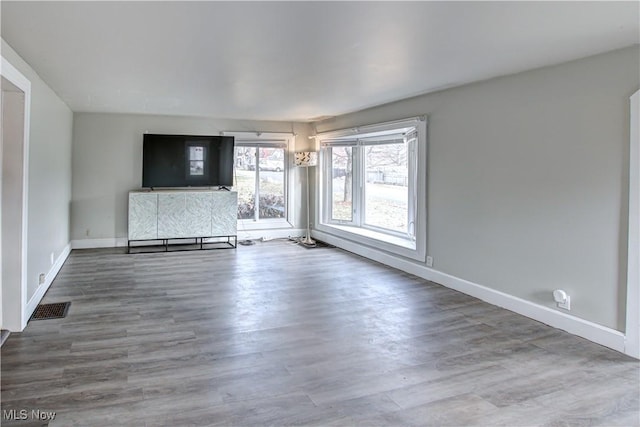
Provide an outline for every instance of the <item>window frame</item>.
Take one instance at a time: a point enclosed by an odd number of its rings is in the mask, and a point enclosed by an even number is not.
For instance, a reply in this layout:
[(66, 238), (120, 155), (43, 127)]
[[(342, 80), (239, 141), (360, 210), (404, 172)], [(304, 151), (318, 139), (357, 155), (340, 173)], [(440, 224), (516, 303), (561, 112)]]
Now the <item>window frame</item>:
[[(209, 155), (208, 150), (209, 149), (208, 145), (203, 142), (195, 141), (187, 141), (185, 146), (186, 156), (186, 180), (193, 181), (205, 179), (205, 177), (209, 175), (209, 165), (207, 160)], [(191, 158), (191, 148), (202, 148), (202, 160), (196, 160)], [(191, 173), (191, 167), (194, 162), (198, 162), (202, 164), (202, 173), (197, 175)]]
[[(259, 132), (240, 132), (226, 131), (220, 133), (225, 136), (233, 136), (235, 147), (256, 147), (256, 153), (258, 153), (260, 148), (282, 148), (284, 157), (283, 162), (284, 170), (283, 172), (284, 180), (285, 213), (284, 218), (242, 219), (238, 219), (238, 230), (245, 230), (273, 229), (282, 228), (293, 228), (292, 220), (294, 211), (293, 204), (294, 198), (290, 188), (293, 170), (291, 157), (291, 147), (295, 146), (295, 134), (291, 133)], [(259, 189), (259, 184), (260, 174), (258, 162), (256, 160), (256, 189)], [(259, 196), (259, 192), (255, 191), (256, 202), (256, 206), (258, 206), (257, 200)], [(234, 149), (234, 163), (235, 161), (235, 148)], [(234, 167), (234, 179), (236, 173)]]
[[(316, 201), (317, 205), (315, 226), (319, 231), (328, 233), (376, 248), (380, 248), (415, 260), (426, 261), (427, 209), (427, 121), (426, 117), (416, 117), (408, 119), (334, 131), (318, 133), (316, 138), (320, 148), (319, 165), (316, 172), (319, 185)], [(366, 180), (365, 173), (365, 147), (375, 144), (376, 140), (389, 140), (400, 135), (408, 138), (408, 158), (414, 158), (407, 165), (408, 192), (407, 233), (367, 224), (365, 217)], [(334, 220), (332, 216), (332, 148), (352, 145), (352, 221)]]

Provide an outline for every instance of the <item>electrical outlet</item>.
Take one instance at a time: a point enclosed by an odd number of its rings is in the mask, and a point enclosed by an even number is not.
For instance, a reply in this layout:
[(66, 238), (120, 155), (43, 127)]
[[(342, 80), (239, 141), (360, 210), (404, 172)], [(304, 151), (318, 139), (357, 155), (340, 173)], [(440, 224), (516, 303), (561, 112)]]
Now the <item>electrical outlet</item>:
[(41, 273), (39, 276), (39, 285), (44, 284), (45, 280), (45, 276), (46, 277), (44, 273)]
[(51, 252), (50, 257), (50, 261), (51, 265), (53, 265), (55, 260), (54, 252)]
[(563, 302), (558, 302), (557, 305), (560, 308), (570, 311), (571, 309), (571, 303), (570, 305), (571, 300), (570, 296), (567, 295), (566, 300)]
[(426, 263), (427, 267), (433, 267), (433, 257), (431, 256), (427, 256), (426, 259)]
[(571, 309), (571, 304), (570, 306), (571, 299), (569, 295), (563, 290), (561, 289), (556, 289), (558, 290), (554, 290), (552, 294), (555, 302), (556, 302), (558, 308), (561, 308), (570, 311)]

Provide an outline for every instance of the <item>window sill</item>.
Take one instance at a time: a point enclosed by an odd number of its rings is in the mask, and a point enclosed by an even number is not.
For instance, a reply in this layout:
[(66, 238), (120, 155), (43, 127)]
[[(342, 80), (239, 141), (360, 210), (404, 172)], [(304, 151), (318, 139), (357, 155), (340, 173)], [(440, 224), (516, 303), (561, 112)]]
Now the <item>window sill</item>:
[(334, 235), (334, 236), (347, 239), (358, 243), (380, 249), (412, 259), (425, 262), (425, 250), (419, 247), (415, 241), (369, 229), (333, 224), (322, 223), (317, 226), (318, 231)]

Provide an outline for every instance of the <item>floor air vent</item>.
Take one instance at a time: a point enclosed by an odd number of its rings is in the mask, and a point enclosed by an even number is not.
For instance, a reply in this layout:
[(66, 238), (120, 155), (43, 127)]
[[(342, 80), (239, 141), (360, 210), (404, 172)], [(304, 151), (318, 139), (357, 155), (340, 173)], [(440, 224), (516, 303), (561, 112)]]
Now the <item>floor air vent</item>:
[(67, 312), (71, 303), (72, 302), (62, 302), (64, 303), (59, 303), (41, 304), (37, 306), (30, 320), (43, 320), (63, 318), (66, 317)]

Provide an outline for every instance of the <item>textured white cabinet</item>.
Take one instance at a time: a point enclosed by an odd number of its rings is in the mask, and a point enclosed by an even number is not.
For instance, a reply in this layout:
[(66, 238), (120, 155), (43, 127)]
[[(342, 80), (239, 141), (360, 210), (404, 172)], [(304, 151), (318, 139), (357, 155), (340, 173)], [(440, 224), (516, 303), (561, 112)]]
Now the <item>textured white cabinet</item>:
[[(183, 238), (188, 237), (188, 224), (185, 215), (185, 194), (181, 193), (159, 193), (157, 197), (157, 229), (158, 231), (157, 238), (163, 239), (172, 238)], [(200, 237), (198, 234), (194, 234), (192, 236)]]
[[(213, 232), (212, 225), (212, 217), (216, 214), (212, 209), (212, 200), (225, 199), (224, 195), (220, 191), (212, 195), (205, 193), (185, 193), (185, 208), (184, 219), (187, 232), (200, 236), (223, 236), (236, 234), (236, 228), (228, 226)], [(237, 218), (237, 204), (233, 206), (229, 204), (224, 207), (229, 214), (232, 210)]]
[(157, 194), (153, 193), (138, 193), (129, 193), (128, 233), (129, 235), (129, 240), (137, 240), (156, 239), (158, 234), (157, 209)]
[(210, 224), (212, 235), (227, 235), (228, 230), (233, 230), (233, 235), (237, 235), (237, 210), (238, 212), (237, 192), (221, 192), (218, 196), (212, 198), (211, 212), (212, 212)]
[(202, 247), (205, 238), (220, 237), (227, 237), (227, 243), (231, 244), (229, 238), (233, 238), (234, 246), (237, 233), (237, 193), (233, 191), (189, 190), (169, 190), (165, 191), (133, 191), (129, 193), (129, 219), (128, 238), (129, 242), (141, 240), (163, 240), (166, 247), (168, 239), (197, 239)]

